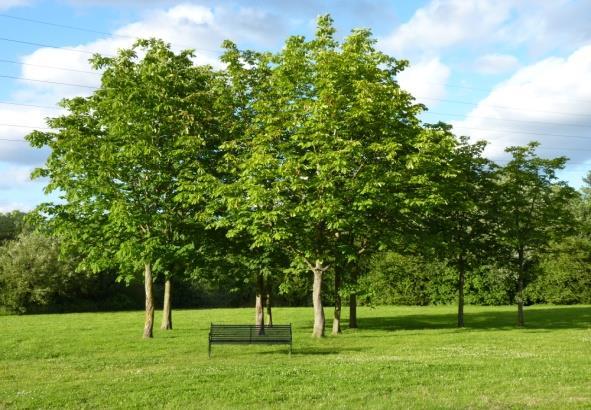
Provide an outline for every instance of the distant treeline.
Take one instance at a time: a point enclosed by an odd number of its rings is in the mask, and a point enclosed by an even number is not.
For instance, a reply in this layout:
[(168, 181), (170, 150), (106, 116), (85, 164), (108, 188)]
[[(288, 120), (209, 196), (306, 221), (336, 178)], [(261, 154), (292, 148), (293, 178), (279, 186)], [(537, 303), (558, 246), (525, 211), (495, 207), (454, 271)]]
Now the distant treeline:
[[(105, 271), (94, 274), (75, 272), (75, 261), (60, 260), (59, 245), (56, 239), (37, 233), (24, 221), (25, 213), (16, 211), (0, 215), (0, 311), (7, 313), (47, 313), (89, 311), (109, 311), (142, 309), (144, 301), (143, 284), (139, 281), (127, 283), (117, 281), (118, 272)], [(358, 291), (361, 305), (414, 305), (455, 304), (457, 300), (457, 270), (445, 261), (430, 259), (423, 256), (384, 252), (372, 258), (367, 274), (361, 281)], [(591, 264), (585, 254), (584, 244), (571, 238), (566, 244), (555, 245), (554, 250), (543, 257), (533, 280), (525, 290), (525, 303), (580, 304), (591, 304)], [(228, 290), (227, 284), (206, 282), (195, 278), (186, 277), (175, 283), (175, 308), (243, 307), (251, 306), (255, 295), (255, 285)], [(509, 271), (490, 266), (486, 266), (466, 276), (466, 303), (481, 305), (505, 305), (515, 303), (515, 282)], [(304, 278), (303, 282), (292, 288), (289, 295), (277, 295), (274, 303), (278, 306), (310, 306), (312, 302), (308, 290), (313, 284)], [(157, 280), (155, 284), (156, 307), (162, 307), (163, 282)], [(334, 304), (332, 280), (327, 282), (324, 302), (328, 305)]]

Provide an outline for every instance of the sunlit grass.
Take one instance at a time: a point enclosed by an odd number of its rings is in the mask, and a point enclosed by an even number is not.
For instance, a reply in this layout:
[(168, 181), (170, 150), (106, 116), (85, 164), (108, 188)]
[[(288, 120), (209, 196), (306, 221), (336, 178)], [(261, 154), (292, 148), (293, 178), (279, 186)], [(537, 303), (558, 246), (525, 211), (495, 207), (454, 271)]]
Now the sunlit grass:
[(178, 310), (174, 315), (175, 330), (167, 332), (156, 329), (154, 340), (141, 340), (142, 312), (47, 315), (0, 317), (0, 407), (37, 408), (275, 408), (467, 408), (591, 408), (591, 306), (556, 307), (544, 306), (528, 308), (526, 312), (527, 328), (515, 329), (515, 307), (468, 307), (466, 317), (467, 329), (455, 329), (454, 307), (445, 307), (398, 307), (360, 308), (359, 330), (344, 329), (344, 334), (318, 341), (311, 338), (312, 308), (275, 308), (275, 323), (292, 323), (294, 327), (294, 352), (289, 358), (286, 346), (214, 346), (211, 360), (207, 355), (207, 335), (210, 322), (251, 323), (254, 315), (251, 309)]

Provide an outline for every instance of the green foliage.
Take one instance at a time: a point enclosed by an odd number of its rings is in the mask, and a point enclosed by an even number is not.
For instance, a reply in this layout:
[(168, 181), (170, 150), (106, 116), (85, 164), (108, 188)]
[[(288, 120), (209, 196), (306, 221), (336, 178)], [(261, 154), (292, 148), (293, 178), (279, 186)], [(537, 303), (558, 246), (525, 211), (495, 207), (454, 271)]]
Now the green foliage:
[(591, 247), (589, 242), (579, 243), (573, 237), (551, 247), (554, 252), (542, 256), (540, 264), (540, 272), (526, 290), (526, 300), (531, 303), (575, 304), (582, 303), (591, 303)]
[(473, 270), (467, 275), (466, 282), (466, 303), (474, 305), (506, 305), (514, 302), (515, 294), (515, 281), (514, 274), (507, 269), (494, 265), (483, 265)]
[(66, 292), (72, 281), (71, 275), (73, 271), (71, 264), (63, 263), (59, 261), (59, 243), (54, 239), (38, 233), (23, 233), (15, 240), (9, 242), (4, 246), (0, 246), (0, 305), (13, 312), (22, 313), (41, 307), (49, 305), (61, 294)]
[(498, 243), (504, 248), (504, 255), (500, 253), (499, 262), (514, 272), (518, 287), (517, 291), (518, 295), (534, 279), (541, 254), (548, 249), (552, 241), (558, 241), (574, 231), (574, 216), (569, 204), (577, 195), (576, 191), (557, 178), (556, 172), (564, 167), (567, 159), (563, 157), (551, 159), (545, 159), (538, 156), (535, 151), (539, 143), (533, 142), (524, 147), (511, 147), (506, 150), (513, 158), (503, 167), (499, 169), (497, 176), (497, 188), (498, 196), (496, 207), (498, 225), (496, 234)]
[(194, 66), (190, 50), (175, 54), (165, 42), (153, 40), (138, 40), (131, 49), (120, 50), (116, 57), (95, 56), (92, 60), (94, 68), (103, 70), (101, 87), (89, 97), (68, 99), (61, 102), (68, 114), (48, 120), (52, 132), (34, 132), (27, 138), (35, 147), (50, 146), (51, 153), (44, 168), (36, 170), (34, 175), (49, 177), (48, 191), (59, 191), (63, 203), (42, 205), (37, 212), (47, 214), (50, 231), (61, 238), (68, 251), (75, 251), (82, 256), (80, 268), (96, 271), (118, 267), (124, 279), (130, 280), (145, 263), (152, 263), (154, 272), (166, 275), (177, 273), (199, 246), (192, 243), (204, 239), (197, 221), (201, 202), (180, 203), (177, 199), (189, 177), (193, 190), (204, 190), (210, 179), (208, 172), (216, 137), (213, 110), (214, 74), (211, 68)]
[[(373, 258), (367, 274), (360, 282), (359, 293), (363, 303), (373, 305), (423, 305), (454, 304), (457, 299), (457, 289), (458, 275), (454, 261), (449, 263), (436, 259), (431, 259), (417, 255), (403, 255), (393, 252), (379, 253)], [(511, 303), (515, 294), (513, 276), (505, 269), (499, 268), (493, 265), (483, 265), (467, 274), (465, 286), (465, 300), (467, 304), (484, 305), (502, 305)], [(546, 298), (538, 302), (549, 302)]]
[(570, 208), (575, 216), (576, 224), (576, 229), (574, 234), (560, 241), (552, 242), (545, 253), (541, 255), (539, 276), (533, 282), (527, 290), (526, 295), (527, 300), (533, 303), (543, 302), (564, 304), (585, 303), (591, 303), (591, 199), (589, 185), (591, 181), (589, 176), (583, 180), (587, 183), (581, 191), (582, 195), (571, 201)]
[[(361, 284), (374, 303), (451, 304), (458, 286), (466, 276), (467, 302), (493, 304), (523, 299), (523, 287), (541, 271), (537, 286), (526, 296), (532, 301), (587, 301), (589, 246), (591, 239), (591, 210), (588, 188), (579, 207), (572, 208), (575, 192), (555, 176), (567, 159), (542, 159), (535, 153), (537, 143), (507, 149), (513, 159), (498, 169), (481, 155), (486, 143), (470, 144), (467, 138), (456, 139), (447, 124), (422, 124), (418, 117), (426, 108), (398, 86), (397, 75), (409, 64), (378, 51), (371, 31), (360, 28), (338, 42), (331, 17), (320, 16), (314, 38), (290, 36), (281, 51), (274, 53), (241, 51), (230, 41), (224, 42), (223, 71), (194, 65), (192, 51), (175, 52), (160, 39), (140, 40), (114, 57), (93, 56), (92, 65), (103, 72), (101, 86), (90, 96), (62, 100), (66, 114), (48, 120), (49, 132), (35, 131), (27, 137), (33, 146), (52, 149), (45, 166), (35, 171), (33, 176), (49, 178), (47, 191), (60, 193), (60, 202), (40, 205), (35, 217), (46, 220), (42, 229), (53, 238), (59, 238), (63, 256), (70, 257), (79, 272), (109, 272), (130, 283), (143, 265), (150, 265), (157, 277), (187, 276), (209, 289), (223, 288), (243, 296), (258, 274), (270, 279), (282, 293), (293, 292), (297, 301), (310, 282), (302, 273), (313, 269), (319, 294), (322, 273), (341, 273), (352, 280), (339, 291), (342, 297), (360, 291), (354, 282), (372, 260), (369, 276)], [(22, 214), (0, 215), (0, 245), (22, 230)], [(23, 297), (23, 302), (5, 302), (6, 306), (49, 303), (53, 290), (40, 283), (38, 294)], [(24, 260), (43, 265), (30, 251), (19, 258), (20, 267), (8, 268), (15, 283), (28, 283)], [(63, 287), (69, 273), (57, 270), (45, 279)], [(581, 233), (573, 235), (572, 213), (578, 214)], [(573, 285), (559, 290), (558, 279), (568, 280)], [(552, 244), (558, 259), (545, 256)], [(570, 242), (559, 242), (570, 233)]]
[(0, 213), (0, 245), (6, 242), (11, 240), (15, 240), (19, 235), (21, 233), (26, 230), (29, 230), (25, 221), (26, 214), (20, 211), (13, 211), (6, 213)]
[(241, 52), (228, 41), (223, 61), (228, 64), (228, 72), (234, 92), (241, 97), (236, 99), (238, 120), (244, 127), (237, 137), (223, 145), (229, 182), (217, 191), (225, 210), (216, 225), (227, 229), (231, 237), (245, 235), (253, 249), (280, 245), (291, 253), (291, 272), (295, 273), (337, 263), (344, 265), (385, 247), (392, 239), (393, 232), (399, 233), (416, 218), (413, 212), (443, 201), (431, 180), (434, 175), (445, 173), (445, 155), (454, 147), (453, 136), (438, 129), (424, 129), (417, 116), (425, 109), (397, 84), (396, 76), (408, 63), (378, 52), (370, 30), (355, 30), (341, 42), (336, 40), (331, 17), (323, 16), (318, 19), (316, 36), (311, 41), (299, 36), (290, 37), (281, 51), (276, 54)]
[(451, 303), (455, 300), (456, 290), (455, 270), (451, 269), (443, 262), (429, 261), (419, 256), (407, 256), (392, 252), (377, 254), (373, 259), (368, 273), (360, 280), (360, 293), (362, 302), (378, 305), (422, 305)]

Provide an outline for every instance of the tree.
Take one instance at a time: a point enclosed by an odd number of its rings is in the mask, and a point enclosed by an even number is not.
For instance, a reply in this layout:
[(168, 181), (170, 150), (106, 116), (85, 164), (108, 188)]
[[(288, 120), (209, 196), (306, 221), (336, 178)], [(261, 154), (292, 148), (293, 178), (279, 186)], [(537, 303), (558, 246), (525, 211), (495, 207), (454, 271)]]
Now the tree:
[(462, 137), (450, 157), (449, 170), (451, 177), (443, 180), (441, 189), (445, 198), (445, 203), (438, 207), (432, 218), (427, 218), (428, 224), (426, 231), (430, 232), (435, 240), (435, 248), (443, 258), (448, 259), (458, 272), (458, 279), (457, 283), (458, 299), (457, 327), (464, 327), (464, 292), (467, 271), (476, 267), (478, 263), (482, 264), (492, 250), (494, 224), (492, 220), (493, 198), (493, 179), (494, 167), (492, 163), (481, 155), (487, 143), (482, 141), (470, 144), (467, 137)]
[[(340, 44), (335, 40), (331, 17), (323, 16), (318, 19), (316, 37), (310, 41), (298, 36), (290, 37), (281, 52), (272, 55), (238, 51), (233, 44), (227, 42), (224, 60), (228, 65), (231, 81), (245, 91), (242, 111), (248, 120), (242, 136), (224, 145), (233, 180), (222, 193), (231, 223), (226, 223), (230, 234), (247, 233), (253, 249), (279, 244), (291, 252), (293, 271), (309, 270), (313, 275), (314, 337), (324, 336), (325, 321), (321, 295), (324, 274), (337, 263), (336, 258), (351, 262), (365, 249), (378, 248), (388, 225), (388, 217), (407, 215), (413, 206), (422, 206), (434, 199), (416, 194), (429, 181), (422, 172), (426, 152), (434, 152), (448, 146), (447, 136), (424, 130), (416, 117), (424, 107), (414, 104), (412, 96), (399, 87), (395, 77), (408, 64), (378, 52), (369, 30), (356, 30)], [(381, 225), (382, 236), (371, 238), (366, 227)]]
[(496, 179), (498, 196), (496, 207), (498, 214), (498, 239), (505, 249), (505, 264), (515, 272), (516, 298), (518, 309), (517, 325), (523, 327), (525, 323), (523, 307), (524, 303), (524, 290), (530, 280), (541, 254), (548, 248), (552, 240), (558, 240), (569, 233), (573, 226), (573, 216), (568, 203), (577, 195), (575, 191), (564, 182), (557, 179), (556, 171), (563, 168), (567, 160), (564, 156), (551, 159), (544, 159), (535, 154), (535, 149), (540, 145), (536, 142), (532, 142), (525, 146), (505, 149), (512, 157), (508, 163), (499, 169)]
[(20, 233), (26, 230), (26, 226), (25, 219), (26, 214), (20, 211), (16, 210), (15, 211), (4, 213), (0, 213), (0, 245), (10, 240), (14, 240), (18, 237)]
[(194, 200), (190, 207), (182, 206), (175, 199), (188, 172), (197, 191), (212, 180), (208, 171), (215, 131), (214, 72), (208, 67), (198, 67), (193, 64), (191, 50), (175, 54), (165, 42), (153, 40), (138, 40), (131, 49), (120, 50), (116, 57), (93, 56), (93, 68), (104, 70), (101, 85), (91, 96), (62, 100), (62, 106), (68, 110), (68, 114), (48, 120), (51, 132), (34, 132), (27, 138), (34, 147), (51, 147), (51, 153), (44, 168), (35, 171), (34, 177), (49, 177), (48, 192), (59, 191), (63, 204), (44, 204), (39, 211), (49, 215), (52, 226), (64, 241), (81, 250), (84, 256), (82, 265), (97, 270), (115, 264), (126, 273), (144, 269), (145, 309), (144, 339), (152, 337), (154, 311), (153, 296), (153, 274), (177, 272), (170, 269), (169, 257), (186, 251), (186, 225), (194, 226), (201, 201)]

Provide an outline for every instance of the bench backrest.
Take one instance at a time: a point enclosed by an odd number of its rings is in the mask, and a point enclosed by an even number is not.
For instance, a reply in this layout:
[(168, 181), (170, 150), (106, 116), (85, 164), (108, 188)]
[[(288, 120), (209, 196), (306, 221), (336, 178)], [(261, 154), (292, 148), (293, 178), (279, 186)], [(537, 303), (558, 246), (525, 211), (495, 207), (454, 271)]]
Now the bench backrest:
[(291, 343), (292, 338), (291, 325), (282, 325), (264, 326), (264, 331), (260, 332), (260, 327), (255, 325), (237, 325), (211, 324), (209, 338), (210, 342), (227, 343)]

